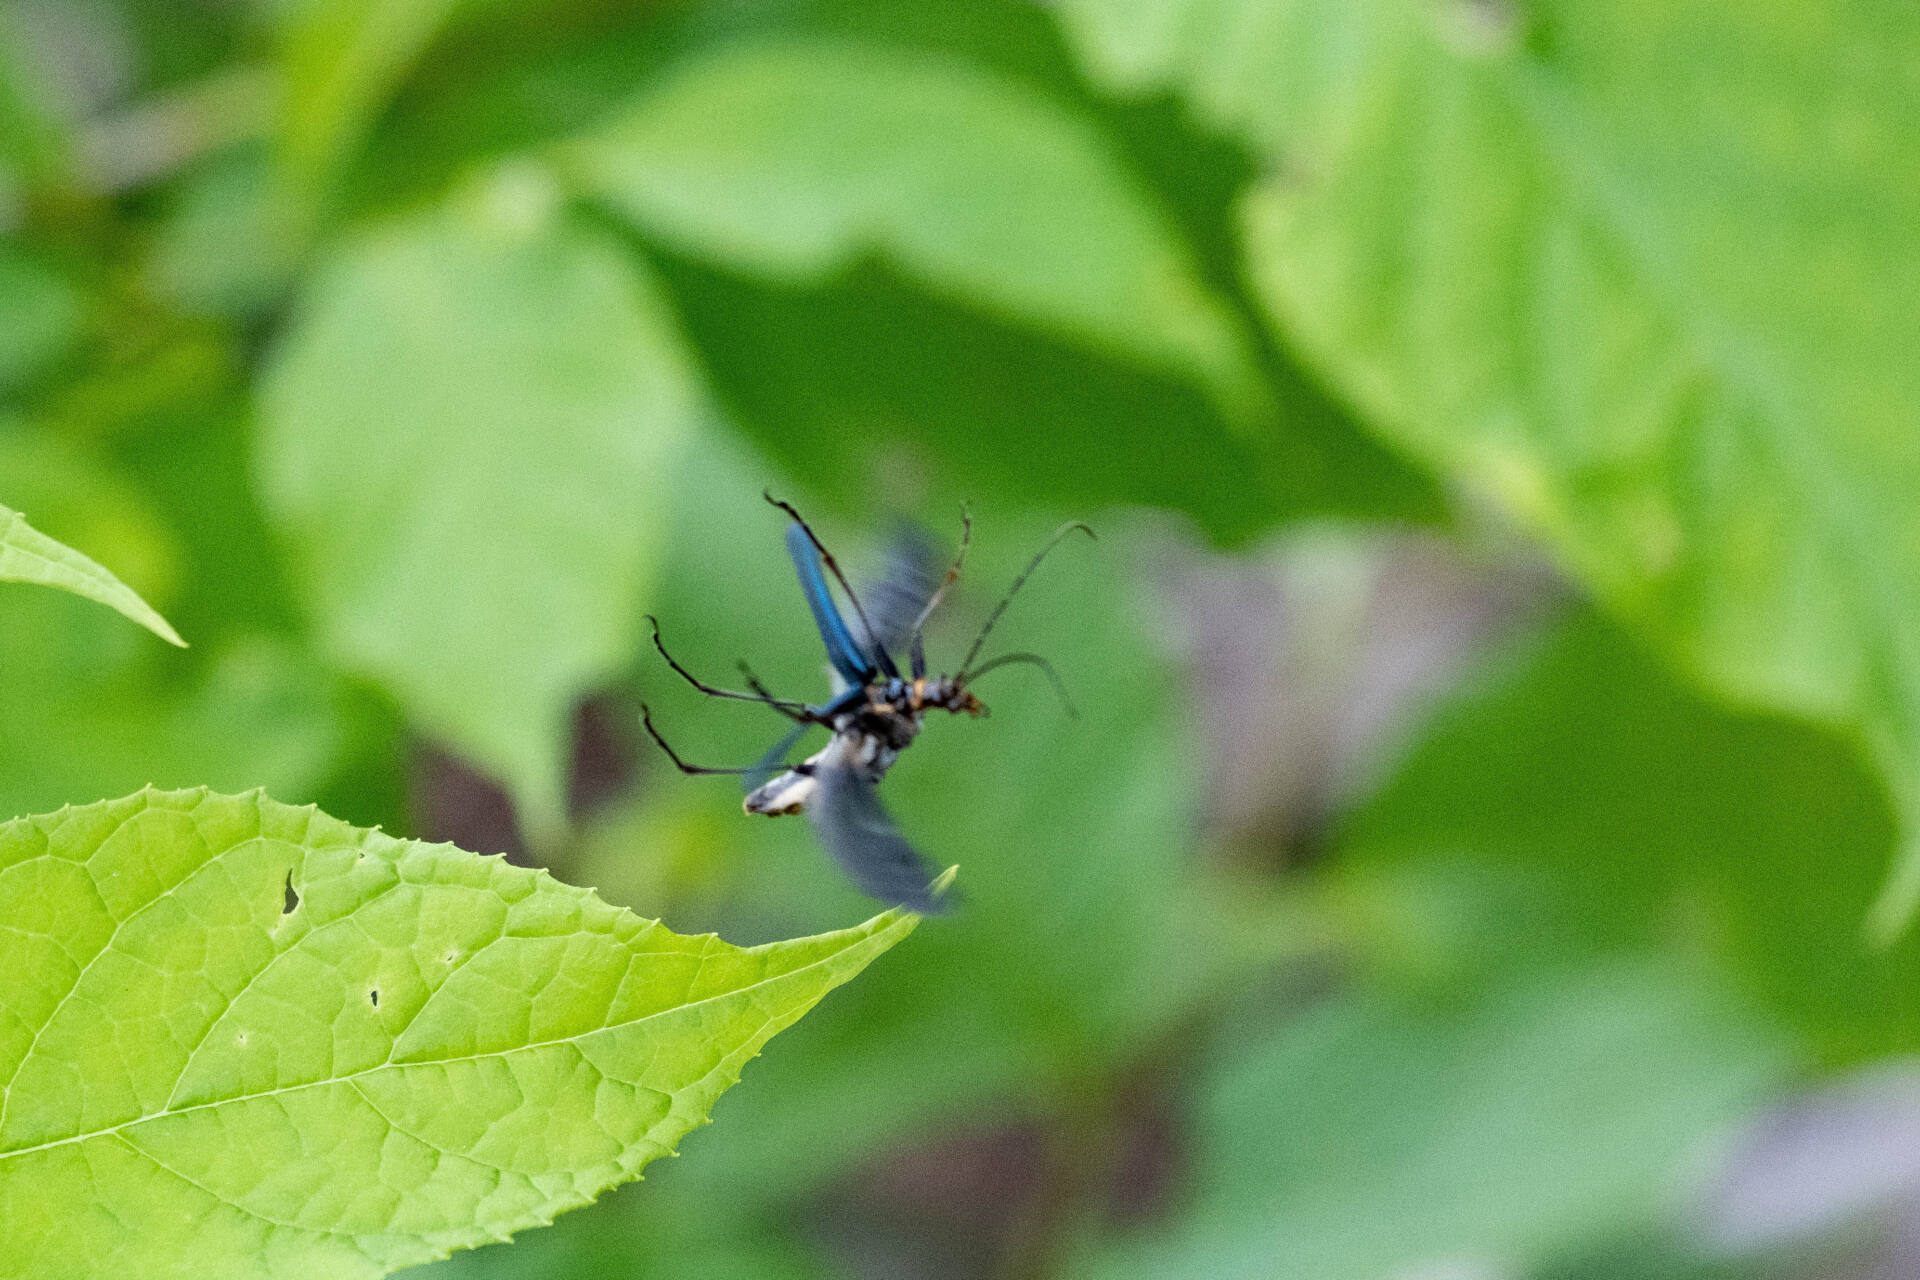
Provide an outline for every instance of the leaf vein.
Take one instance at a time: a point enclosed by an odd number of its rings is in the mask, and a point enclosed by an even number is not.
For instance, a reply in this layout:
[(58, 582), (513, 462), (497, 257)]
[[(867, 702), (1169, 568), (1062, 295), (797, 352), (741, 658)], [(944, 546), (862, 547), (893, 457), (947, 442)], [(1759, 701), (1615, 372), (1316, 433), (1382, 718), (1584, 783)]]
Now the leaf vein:
[[(357, 1079), (385, 1071), (406, 1071), (416, 1068), (488, 1060), (564, 1045), (575, 1045), (593, 1036), (632, 1029), (662, 1018), (735, 997), (748, 996), (763, 988), (829, 966), (831, 962), (844, 959), (853, 948), (845, 947), (782, 973), (700, 999), (660, 1009), (620, 1023), (605, 1024), (574, 1034), (485, 1052), (404, 1062), (385, 1062), (362, 1071), (237, 1095), (170, 1110), (153, 1112), (100, 1128), (49, 1140), (32, 1146), (0, 1151), (0, 1162), (102, 1137), (117, 1137), (142, 1125), (213, 1108), (235, 1106), (312, 1089), (351, 1084)], [(858, 941), (869, 942), (879, 935), (872, 931)]]

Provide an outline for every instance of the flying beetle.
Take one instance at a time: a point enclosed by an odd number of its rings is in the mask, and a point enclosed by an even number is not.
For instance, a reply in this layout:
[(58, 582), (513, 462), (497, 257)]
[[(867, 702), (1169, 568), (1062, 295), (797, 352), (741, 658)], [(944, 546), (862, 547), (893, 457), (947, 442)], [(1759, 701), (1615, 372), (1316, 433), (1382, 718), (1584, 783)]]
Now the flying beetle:
[[(975, 659), (1010, 602), (1054, 547), (1073, 531), (1095, 536), (1079, 521), (1062, 525), (1036, 553), (989, 614), (954, 675), (928, 675), (922, 634), (924, 626), (962, 572), (971, 538), (971, 517), (963, 510), (959, 553), (941, 577), (922, 539), (903, 540), (891, 556), (888, 571), (866, 589), (870, 608), (862, 603), (833, 557), (794, 507), (766, 493), (766, 500), (790, 518), (785, 541), (827, 656), (834, 693), (819, 705), (774, 697), (743, 662), (739, 665), (749, 691), (718, 688), (695, 677), (666, 650), (657, 620), (649, 617), (655, 646), (672, 670), (706, 696), (759, 703), (792, 720), (792, 729), (754, 765), (737, 769), (690, 765), (662, 738), (643, 703), (642, 724), (676, 767), (687, 775), (740, 775), (748, 788), (742, 807), (752, 815), (806, 814), (825, 848), (859, 889), (876, 899), (927, 914), (943, 913), (948, 903), (931, 890), (932, 868), (899, 831), (877, 796), (876, 788), (901, 753), (922, 730), (928, 710), (980, 717), (988, 712), (970, 687), (980, 676), (1005, 665), (1030, 665), (1043, 672), (1071, 715), (1074, 708), (1050, 662), (1031, 652), (1008, 652), (975, 665)], [(786, 757), (815, 725), (831, 734), (824, 748), (796, 763)], [(843, 615), (829, 585), (829, 574), (853, 609), (852, 623)], [(906, 655), (906, 674), (894, 656)]]

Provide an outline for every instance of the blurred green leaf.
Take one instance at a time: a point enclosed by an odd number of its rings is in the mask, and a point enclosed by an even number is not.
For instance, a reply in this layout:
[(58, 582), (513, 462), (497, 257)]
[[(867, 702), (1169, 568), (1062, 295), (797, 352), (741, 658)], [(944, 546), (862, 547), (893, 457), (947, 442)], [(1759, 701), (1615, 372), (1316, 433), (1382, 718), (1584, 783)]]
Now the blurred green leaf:
[(530, 20), (527, 0), (501, 0), (449, 31), (368, 139), (360, 160), (347, 175), (344, 199), (357, 207), (390, 208), (434, 197), (465, 171), (578, 134), (630, 100), (636, 88), (684, 49), (673, 29), (692, 16), (684, 4), (609, 5), (597, 0), (538, 0), (539, 17)]
[(82, 336), (85, 316), (82, 297), (70, 283), (41, 262), (0, 242), (0, 403), (72, 349)]
[(787, 471), (845, 511), (870, 517), (899, 507), (932, 514), (991, 496), (1072, 516), (1123, 503), (1172, 507), (1187, 513), (1215, 540), (1242, 541), (1290, 517), (1339, 515), (1433, 520), (1444, 510), (1425, 479), (1308, 395), (1290, 396), (1280, 410), (1286, 429), (1258, 437), (1233, 430), (1193, 384), (1017, 328), (932, 297), (883, 268), (856, 268), (844, 279), (811, 289), (750, 280), (669, 256), (662, 269), (715, 389), (743, 430)]
[(32, 528), (20, 513), (0, 504), (0, 580), (43, 584), (66, 590), (107, 605), (176, 646), (185, 647), (185, 643), (159, 614), (109, 571), (86, 556)]
[(1423, 1007), (1378, 996), (1336, 1000), (1230, 1054), (1202, 1085), (1195, 1195), (1176, 1226), (1162, 1238), (1129, 1239), (1072, 1272), (1091, 1277), (1264, 1277), (1284, 1273), (1330, 1280), (1370, 1280), (1454, 1261), (1525, 1271), (1559, 1255), (1674, 1215), (1679, 1190), (1702, 1145), (1777, 1086), (1789, 1061), (1781, 1045), (1720, 993), (1665, 965), (1622, 961), (1569, 972), (1535, 971), (1460, 1004)]
[(280, 57), (285, 79), (279, 143), (282, 160), (305, 200), (319, 199), (418, 58), (458, 9), (474, 0), (291, 0), (280, 19)]
[(1089, 125), (1018, 84), (940, 57), (834, 41), (727, 49), (684, 66), (607, 130), (563, 153), (581, 185), (669, 244), (728, 266), (790, 282), (823, 281), (872, 254), (951, 296), (1107, 353), (1192, 377), (1236, 416), (1245, 417), (1266, 396), (1238, 323), (1200, 281), (1190, 255), (1140, 184), (1127, 174), (1105, 139)]
[(456, 203), (381, 227), (350, 244), (312, 281), (298, 316), (265, 377), (261, 403), (261, 479), (267, 508), (297, 543), (324, 645), (343, 665), (384, 681), (416, 721), (507, 783), (534, 838), (550, 840), (562, 822), (566, 737), (573, 700), (629, 660), (638, 636), (637, 619), (659, 552), (672, 453), (697, 413), (697, 389), (669, 319), (636, 261), (596, 230), (568, 220), (537, 171), (508, 171)]
[(1378, 796), (1352, 817), (1340, 846), (1347, 863), (1400, 865), (1469, 860), (1548, 876), (1582, 918), (1587, 935), (1616, 943), (1680, 935), (1721, 955), (1745, 990), (1831, 1063), (1920, 1048), (1920, 938), (1877, 952), (1863, 947), (1858, 928), (1894, 842), (1893, 818), (1881, 793), (1840, 741), (1788, 721), (1735, 713), (1705, 704), (1617, 632), (1586, 616), (1513, 655), (1437, 715)]
[(268, 157), (259, 147), (246, 147), (216, 159), (183, 179), (171, 192), (164, 215), (155, 226), (145, 271), (154, 291), (188, 311), (243, 315), (258, 311), (279, 298), (291, 282), (297, 263), (297, 247), (291, 239), (286, 207), (278, 198)]
[[(0, 596), (0, 651), (7, 655), (0, 696), (0, 817), (128, 792), (148, 783), (184, 786), (214, 784), (234, 790), (269, 784), (284, 794), (309, 796), (334, 767), (340, 751), (340, 692), (326, 672), (291, 643), (262, 635), (262, 618), (232, 617), (191, 654), (160, 648), (96, 607), (64, 594), (9, 591)], [(102, 462), (33, 431), (0, 429), (0, 474), (55, 530), (101, 548), (151, 595), (168, 593), (177, 574), (178, 547), (136, 488), (122, 483)], [(194, 512), (217, 525), (220, 514), (203, 505)]]
[(402, 841), (254, 795), (221, 796), (202, 791), (154, 792), (0, 825), (0, 910), (10, 921), (5, 1033), (0, 1040), (0, 1214), (11, 1226), (6, 1275), (184, 1274), (216, 1259), (227, 1276), (374, 1276), (539, 1225), (630, 1178), (692, 1130), (765, 1042), (912, 930), (917, 918), (897, 910), (843, 931), (742, 951), (711, 936), (685, 938), (540, 873), (445, 846)]
[[(0, 689), (0, 747), (10, 764), (0, 775), (0, 814), (11, 815), (122, 792), (145, 783), (245, 787), (269, 782), (295, 795), (312, 795), (334, 768), (340, 749), (340, 692), (312, 660), (280, 643), (258, 638), (223, 644), (193, 679), (165, 679), (140, 667), (104, 678), (94, 667), (63, 671), (39, 661), (11, 661)], [(60, 617), (67, 609), (0, 609), (0, 634), (12, 656), (54, 634), (73, 635), (77, 621)]]
[(1566, 1259), (1536, 1273), (1536, 1280), (1753, 1280), (1757, 1277), (1786, 1277), (1804, 1274), (1803, 1265), (1827, 1261), (1822, 1258), (1794, 1259), (1781, 1266), (1772, 1260), (1706, 1249), (1680, 1232), (1669, 1231), (1624, 1238), (1610, 1247)]
[[(1122, 502), (1181, 506), (1218, 540), (1239, 540), (1289, 517), (1332, 514), (1435, 520), (1444, 513), (1427, 476), (1389, 453), (1301, 378), (1281, 353), (1254, 352), (1268, 382), (1262, 412), (1276, 430), (1229, 423), (1203, 381), (1129, 347), (1101, 346), (934, 278), (879, 244), (860, 246), (826, 279), (776, 277), (650, 229), (646, 232), (716, 389), (742, 427), (795, 477), (850, 510), (870, 509), (875, 490), (915, 504), (995, 491), (1081, 507)], [(970, 65), (993, 86), (1018, 81), (1022, 101), (1043, 100), (1050, 116), (1084, 121), (1133, 201), (1152, 206), (1201, 282), (1227, 301), (1235, 279), (1229, 201), (1248, 167), (1230, 147), (1181, 127), (1173, 111), (1119, 111), (1088, 95), (1046, 13), (1016, 0), (945, 0), (905, 7), (866, 0), (797, 0), (744, 10), (708, 2), (640, 11), (559, 2), (532, 26), (518, 17), (468, 24), (442, 42), (370, 143), (350, 185), (360, 201), (382, 207), (428, 197), (478, 157), (537, 145), (605, 118), (668, 65), (732, 56), (714, 49), (776, 37), (786, 47), (884, 41), (888, 64)], [(935, 480), (938, 495), (913, 489), (920, 478)]]
[[(704, 1218), (677, 1212), (649, 1221), (637, 1214), (656, 1202), (673, 1175), (699, 1161), (705, 1138), (690, 1135), (686, 1161), (652, 1167), (643, 1187), (628, 1185), (605, 1196), (592, 1214), (567, 1215), (551, 1229), (523, 1235), (506, 1245), (464, 1251), (407, 1276), (409, 1280), (523, 1280), (533, 1277), (574, 1280), (834, 1280), (845, 1275), (818, 1245), (781, 1224), (761, 1225), (730, 1211), (726, 1204), (710, 1205)], [(752, 1088), (767, 1064), (761, 1063), (737, 1088)], [(734, 1122), (722, 1103), (719, 1132), (731, 1128)], [(809, 1016), (817, 1017), (834, 1006), (832, 1001)]]
[(243, 0), (235, 5), (182, 6), (173, 0), (115, 0), (112, 8), (121, 27), (122, 37), (141, 53), (140, 65), (133, 69), (143, 92), (164, 92), (221, 72), (222, 68), (241, 63), (255, 52), (261, 16), (281, 13), (302, 0)]
[(243, 387), (229, 387), (208, 402), (190, 401), (183, 409), (142, 420), (138, 428), (112, 442), (116, 473), (138, 479), (146, 504), (171, 533), (168, 615), (197, 640), (213, 640), (225, 634), (256, 635), (266, 630), (304, 644), (305, 628), (256, 491), (251, 410)]
[(1920, 895), (1920, 573), (1915, 572), (1920, 455), (1908, 418), (1920, 395), (1920, 326), (1911, 300), (1920, 284), (1920, 100), (1907, 59), (1920, 34), (1910, 7), (1868, 1), (1836, 9), (1787, 0), (1729, 9), (1708, 3), (1590, 5), (1169, 3), (1152, 7), (1074, 0), (1065, 7), (1095, 69), (1127, 88), (1170, 83), (1268, 157), (1274, 170), (1244, 211), (1252, 275), (1278, 326), (1392, 440), (1497, 498), (1552, 542), (1567, 565), (1710, 687), (1741, 700), (1847, 728), (1888, 777), (1910, 837), (1875, 919), (1883, 930), (1900, 925)]

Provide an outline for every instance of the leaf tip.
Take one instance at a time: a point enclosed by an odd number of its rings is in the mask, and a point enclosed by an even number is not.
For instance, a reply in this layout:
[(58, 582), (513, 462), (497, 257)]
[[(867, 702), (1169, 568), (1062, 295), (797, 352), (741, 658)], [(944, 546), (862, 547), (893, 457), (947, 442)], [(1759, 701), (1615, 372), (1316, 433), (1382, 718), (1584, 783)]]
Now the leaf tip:
[(929, 888), (931, 895), (937, 899), (944, 897), (955, 882), (960, 868), (956, 864), (950, 866), (931, 882)]
[(1874, 950), (1884, 952), (1899, 942), (1907, 931), (1920, 904), (1920, 835), (1909, 835), (1896, 856), (1894, 870), (1866, 915), (1862, 928), (1865, 941)]

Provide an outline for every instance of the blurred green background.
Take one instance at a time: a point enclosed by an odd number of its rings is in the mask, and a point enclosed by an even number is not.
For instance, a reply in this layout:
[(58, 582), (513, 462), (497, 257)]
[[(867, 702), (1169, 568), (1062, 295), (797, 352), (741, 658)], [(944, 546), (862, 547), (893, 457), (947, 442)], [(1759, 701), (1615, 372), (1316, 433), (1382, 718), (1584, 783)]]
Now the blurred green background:
[(0, 499), (123, 576), (193, 643), (176, 653), (96, 606), (49, 592), (0, 591), (0, 811), (31, 813), (156, 785), (242, 788), (542, 866), (674, 927), (753, 942), (846, 925), (867, 913), (798, 823), (745, 820), (727, 783), (673, 774), (635, 732), (642, 696), (690, 758), (749, 762), (782, 727), (758, 709), (703, 702), (645, 651), (648, 611), (690, 666), (723, 677), (742, 656), (787, 697), (822, 696), (821, 655), (761, 488), (793, 498), (850, 566), (870, 565), (901, 518), (951, 540), (971, 503), (975, 552), (930, 650), (950, 665), (1015, 569), (1063, 518), (1100, 530), (1047, 562), (997, 634), (1054, 662), (1085, 713), (1070, 721), (1030, 670), (983, 681), (992, 719), (934, 724), (885, 785), (887, 803), (968, 897), (775, 1043), (670, 1166), (549, 1228), (438, 1265), (455, 1277), (1279, 1277), (1428, 1280), (1920, 1277), (1920, 937), (1904, 923), (1920, 885), (1920, 321), (1920, 17), (1904, 3), (1563, 0), (0, 0)]

